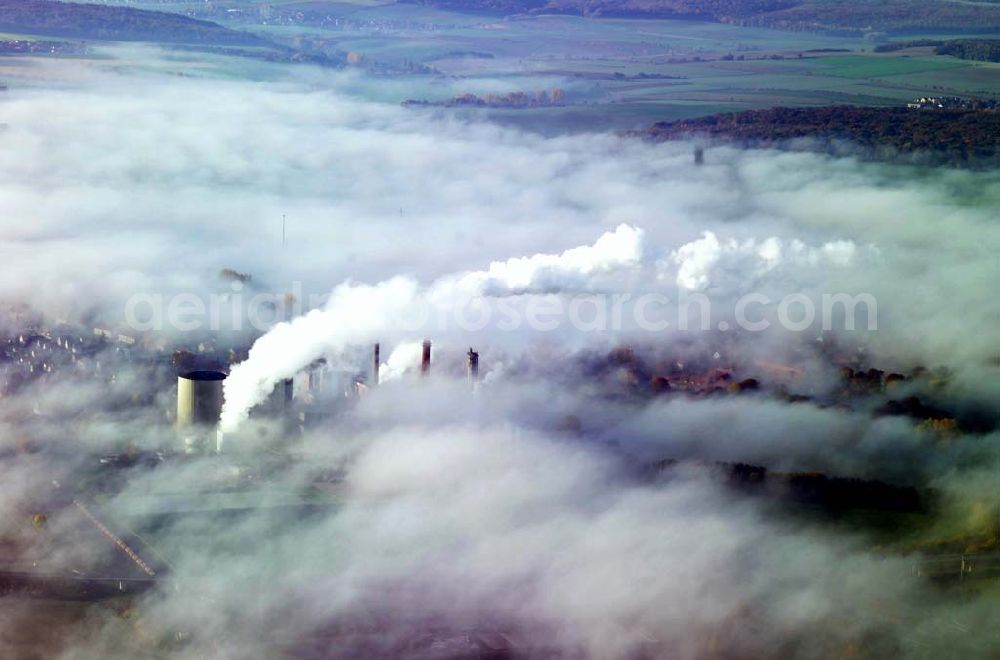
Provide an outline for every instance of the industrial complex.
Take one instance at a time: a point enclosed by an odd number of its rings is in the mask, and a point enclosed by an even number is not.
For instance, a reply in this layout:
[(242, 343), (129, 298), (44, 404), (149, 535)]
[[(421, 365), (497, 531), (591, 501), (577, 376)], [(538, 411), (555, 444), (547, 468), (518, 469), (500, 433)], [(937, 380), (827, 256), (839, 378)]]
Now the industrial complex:
[[(216, 346), (209, 337), (189, 348), (103, 328), (40, 323), (21, 307), (7, 312), (21, 329), (4, 340), (1, 369), (4, 395), (45, 391), (65, 382), (105, 391), (97, 416), (110, 410), (130, 410), (153, 443), (122, 438), (117, 451), (67, 455), (66, 445), (27, 440), (17, 453), (22, 456), (46, 456), (58, 478), (37, 482), (15, 511), (8, 511), (8, 529), (17, 530), (0, 539), (0, 592), (15, 597), (59, 602), (104, 603), (130, 613), (149, 594), (198, 588), (175, 580), (176, 565), (206, 529), (254, 522), (264, 535), (280, 535), (292, 525), (335, 515), (347, 495), (341, 472), (317, 471), (297, 491), (280, 484), (295, 462), (296, 439), (337, 422), (373, 393), (385, 375), (381, 343), (358, 347), (350, 361), (320, 359), (292, 377), (280, 381), (239, 430), (226, 434), (219, 428), (230, 367), (247, 356), (246, 346)], [(800, 368), (766, 361), (729, 362), (717, 351), (712, 355), (674, 354), (653, 359), (628, 345), (607, 353), (577, 356), (569, 378), (598, 398), (628, 405), (660, 398), (769, 397), (793, 403), (810, 399), (794, 392)], [(703, 463), (710, 477), (737, 495), (810, 510), (845, 511), (862, 510), (890, 516), (924, 516), (936, 506), (935, 492), (832, 475), (792, 473), (744, 463)], [(862, 355), (830, 357), (840, 361), (843, 381), (840, 399), (814, 402), (824, 406), (860, 407), (871, 395), (889, 401), (875, 414), (913, 418), (944, 440), (961, 430), (978, 433), (976, 418), (954, 419), (951, 413), (920, 401), (910, 393), (913, 385), (938, 376), (920, 371), (908, 375), (864, 368)], [(553, 633), (542, 626), (528, 634), (520, 627), (493, 620), (456, 631), (416, 618), (399, 644), (413, 658), (499, 658), (539, 652)], [(913, 559), (912, 574), (932, 582), (972, 584), (1000, 576), (1000, 556), (989, 545), (978, 551), (952, 545)], [(311, 644), (385, 655), (378, 616), (366, 621), (334, 621), (311, 638), (282, 641), (297, 656), (310, 657)], [(129, 478), (139, 473), (154, 475), (166, 464), (200, 469), (199, 488), (127, 491)], [(634, 465), (634, 478), (647, 484), (678, 478), (693, 463), (666, 456)], [(480, 352), (469, 347), (461, 373), (450, 362), (448, 380), (466, 380), (475, 397), (482, 389)], [(433, 343), (423, 340), (406, 386), (419, 388), (432, 382)], [(47, 417), (53, 404), (42, 395), (22, 423)], [(579, 419), (567, 419), (562, 432), (581, 435)], [(181, 644), (190, 631), (176, 630), (170, 644)], [(235, 558), (247, 549), (226, 547)]]

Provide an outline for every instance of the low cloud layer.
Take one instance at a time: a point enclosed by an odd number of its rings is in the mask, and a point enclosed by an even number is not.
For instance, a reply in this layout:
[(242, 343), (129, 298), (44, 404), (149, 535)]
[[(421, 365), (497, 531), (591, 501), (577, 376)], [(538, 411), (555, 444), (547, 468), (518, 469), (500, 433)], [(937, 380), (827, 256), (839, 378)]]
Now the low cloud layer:
[[(269, 291), (303, 314), (290, 323), (275, 323), (232, 373), (227, 390), (235, 433), (222, 457), (180, 457), (171, 423), (171, 364), (144, 369), (110, 351), (91, 356), (118, 371), (31, 384), (0, 400), (3, 536), (43, 551), (45, 565), (70, 570), (107, 539), (85, 536), (70, 550), (53, 540), (79, 523), (72, 499), (99, 500), (101, 515), (157, 546), (167, 579), (122, 611), (110, 605), (38, 614), (60, 632), (49, 639), (54, 657), (252, 657), (265, 648), (269, 657), (456, 657), (497, 637), (528, 655), (596, 658), (984, 656), (995, 643), (989, 594), (954, 596), (914, 574), (917, 559), (846, 529), (730, 487), (717, 464), (752, 463), (785, 473), (819, 472), (933, 489), (955, 513), (953, 537), (990, 522), (999, 440), (987, 423), (999, 392), (996, 339), (1000, 182), (997, 173), (917, 169), (800, 153), (712, 148), (699, 168), (687, 143), (652, 145), (606, 133), (548, 137), (373, 100), (375, 84), (342, 74), (288, 69), (269, 81), (205, 78), (197, 68), (144, 51), (129, 51), (130, 67), (46, 64), (47, 84), (15, 85), (0, 98), (0, 253), (5, 263), (0, 300), (26, 303), (47, 318), (118, 328), (139, 294), (143, 316), (184, 294), (238, 308), (238, 295)], [(710, 328), (680, 331), (676, 310), (662, 313), (671, 326), (652, 332), (633, 319), (596, 330), (566, 321), (555, 328), (402, 326), (399, 318), (418, 300), (439, 311), (476, 297), (502, 301), (523, 317), (533, 305), (587, 301), (589, 296), (680, 299), (701, 294), (713, 303)], [(350, 373), (365, 370), (373, 341), (383, 341), (381, 384), (356, 401), (329, 401), (329, 419), (301, 431), (245, 415), (281, 380), (321, 358)], [(731, 310), (747, 294), (763, 294), (753, 313), (774, 321), (783, 296), (866, 293), (877, 301), (877, 328), (741, 331)], [(909, 416), (884, 414), (889, 403), (919, 395), (956, 414), (962, 427), (940, 429)], [(841, 363), (920, 375), (884, 389), (844, 380)], [(657, 374), (728, 378), (714, 395), (663, 390)], [(17, 656), (26, 609), (12, 599), (0, 618), (0, 642)], [(211, 332), (179, 329), (166, 309), (156, 335), (194, 344)], [(423, 338), (434, 339), (434, 372), (413, 378)], [(482, 379), (473, 387), (463, 371), (469, 345), (481, 353)], [(44, 501), (51, 522), (30, 518)], [(26, 330), (11, 318), (8, 335)]]
[[(993, 357), (991, 342), (979, 331), (998, 310), (989, 288), (999, 272), (990, 248), (997, 238), (991, 211), (999, 185), (995, 173), (949, 172), (943, 175), (813, 155), (719, 149), (709, 153), (707, 166), (695, 169), (687, 144), (648, 145), (607, 135), (544, 138), (486, 124), (468, 124), (339, 92), (354, 82), (336, 77), (266, 83), (174, 78), (166, 75), (104, 73), (54, 89), (13, 89), (4, 95), (2, 176), (5, 261), (13, 274), (1, 283), (6, 299), (24, 299), (60, 317), (96, 307), (119, 319), (130, 295), (219, 289), (215, 274), (225, 266), (249, 273), (278, 293), (301, 281), (306, 292), (321, 296), (345, 280), (373, 283), (404, 274), (425, 283), (450, 272), (479, 270), (490, 262), (539, 253), (558, 254), (626, 223), (644, 230), (646, 249), (669, 265), (663, 278), (706, 290), (773, 286), (782, 291), (871, 292), (879, 301), (883, 332), (872, 340), (880, 350), (916, 361), (976, 363)], [(281, 249), (282, 215), (287, 216), (287, 248)], [(694, 250), (718, 241), (720, 254)], [(779, 261), (786, 266), (765, 278)], [(749, 250), (755, 259), (735, 259)]]

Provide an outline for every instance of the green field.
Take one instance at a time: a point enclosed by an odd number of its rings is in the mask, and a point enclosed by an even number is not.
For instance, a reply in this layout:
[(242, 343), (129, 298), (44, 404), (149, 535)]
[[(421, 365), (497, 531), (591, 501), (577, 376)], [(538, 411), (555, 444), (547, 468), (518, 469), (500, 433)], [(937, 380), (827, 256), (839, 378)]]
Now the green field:
[(557, 85), (564, 88), (573, 107), (482, 111), (493, 117), (537, 127), (547, 120), (553, 125), (621, 128), (635, 126), (652, 119), (671, 119), (780, 105), (818, 105), (841, 104), (898, 105), (933, 92), (960, 95), (1000, 95), (1000, 77), (994, 67), (925, 53), (872, 54), (865, 40), (689, 21), (593, 19), (567, 16), (543, 16), (510, 20), (450, 13), (410, 4), (354, 9), (347, 15), (353, 20), (394, 27), (380, 30), (350, 29), (327, 30), (324, 38), (331, 48), (356, 52), (375, 60), (392, 61), (412, 60), (428, 64), (443, 75), (433, 84), (428, 84), (421, 98), (440, 102), (461, 91), (504, 93), (513, 89), (532, 91)]
[(849, 56), (827, 57), (822, 59), (822, 65), (829, 70), (829, 75), (851, 78), (880, 78), (907, 74), (933, 72), (968, 67), (966, 62), (947, 57), (911, 57), (907, 55), (894, 56), (888, 55), (863, 55), (859, 56)]

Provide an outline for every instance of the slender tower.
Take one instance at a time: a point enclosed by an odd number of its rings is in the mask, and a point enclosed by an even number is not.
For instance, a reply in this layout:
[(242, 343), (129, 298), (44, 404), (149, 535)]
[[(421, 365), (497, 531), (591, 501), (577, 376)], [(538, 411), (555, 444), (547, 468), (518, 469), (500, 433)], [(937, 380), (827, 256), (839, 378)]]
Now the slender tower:
[(429, 374), (431, 361), (431, 347), (432, 345), (430, 340), (424, 340), (422, 347), (422, 355), (420, 371), (422, 376), (426, 376)]
[(479, 353), (474, 351), (470, 346), (468, 354), (468, 375), (470, 382), (475, 383), (479, 377)]

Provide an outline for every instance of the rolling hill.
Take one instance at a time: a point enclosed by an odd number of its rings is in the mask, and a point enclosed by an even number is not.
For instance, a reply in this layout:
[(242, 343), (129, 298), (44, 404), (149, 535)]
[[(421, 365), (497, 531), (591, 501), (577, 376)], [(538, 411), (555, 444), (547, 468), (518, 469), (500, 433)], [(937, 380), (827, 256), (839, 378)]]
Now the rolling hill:
[(254, 35), (226, 28), (218, 24), (171, 13), (102, 5), (57, 2), (52, 0), (0, 0), (0, 31), (78, 39), (120, 41), (151, 41), (171, 43), (253, 46), (270, 44)]
[(760, 0), (403, 0), (452, 10), (485, 11), (504, 14), (525, 13), (566, 13), (593, 16), (647, 18), (680, 18), (715, 21), (739, 25), (799, 30), (919, 32), (939, 30), (976, 32), (1000, 31), (1000, 2), (942, 2), (938, 0)]

